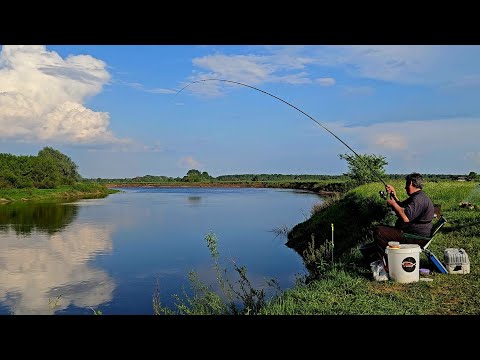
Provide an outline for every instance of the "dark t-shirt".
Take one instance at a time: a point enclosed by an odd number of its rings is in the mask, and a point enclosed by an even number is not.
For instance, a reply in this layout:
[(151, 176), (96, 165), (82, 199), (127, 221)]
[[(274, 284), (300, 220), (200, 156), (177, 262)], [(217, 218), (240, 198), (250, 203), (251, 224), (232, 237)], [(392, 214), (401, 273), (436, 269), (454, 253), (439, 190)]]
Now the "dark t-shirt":
[(406, 224), (402, 219), (398, 218), (395, 227), (402, 229), (405, 232), (429, 237), (431, 232), (432, 224), (432, 220), (434, 217), (434, 207), (432, 202), (428, 196), (421, 190), (414, 193), (407, 199), (398, 203), (404, 210), (405, 214), (409, 220)]

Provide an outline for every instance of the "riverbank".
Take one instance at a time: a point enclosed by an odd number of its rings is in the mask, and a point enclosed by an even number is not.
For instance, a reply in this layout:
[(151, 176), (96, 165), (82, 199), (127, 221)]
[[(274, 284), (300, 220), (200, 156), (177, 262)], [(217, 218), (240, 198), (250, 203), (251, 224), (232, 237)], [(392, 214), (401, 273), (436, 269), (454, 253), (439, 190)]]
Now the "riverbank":
[(78, 183), (74, 185), (66, 185), (60, 186), (54, 189), (39, 189), (35, 188), (13, 189), (0, 189), (0, 205), (15, 202), (49, 201), (94, 198), (103, 198), (110, 194), (118, 192), (119, 191), (94, 183)]
[[(316, 273), (315, 278), (285, 291), (279, 296), (273, 299), (261, 310), (260, 314), (303, 315), (403, 315), (407, 314), (424, 315), (480, 315), (480, 298), (477, 293), (480, 286), (480, 272), (478, 266), (480, 262), (480, 212), (478, 206), (466, 207), (461, 204), (467, 201), (476, 205), (480, 204), (480, 184), (466, 182), (448, 181), (436, 183), (426, 183), (424, 189), (435, 204), (441, 205), (442, 213), (448, 221), (435, 237), (428, 248), (444, 263), (444, 249), (449, 248), (464, 248), (469, 257), (471, 273), (465, 275), (453, 274), (441, 274), (435, 271), (424, 255), (420, 254), (420, 267), (431, 269), (430, 282), (422, 281), (404, 284), (395, 282), (391, 280), (380, 282), (374, 280), (369, 264), (365, 263), (359, 250), (361, 244), (372, 240), (369, 231), (378, 223), (391, 224), (395, 218), (386, 207), (384, 201), (378, 195), (378, 190), (383, 188), (382, 183), (376, 183), (364, 185), (347, 192), (342, 198), (317, 212), (309, 219), (297, 225), (289, 232), (287, 244), (301, 255), (306, 265)], [(331, 253), (325, 254), (325, 248), (313, 254), (308, 245), (314, 238), (317, 250), (332, 238), (332, 228), (330, 224), (334, 224), (334, 262), (331, 261)], [(403, 188), (403, 181), (390, 181), (398, 189)], [(404, 193), (401, 198), (407, 198)]]
[(110, 194), (119, 192), (113, 188), (128, 187), (179, 187), (230, 188), (276, 188), (293, 189), (312, 192), (322, 196), (334, 196), (346, 190), (345, 182), (320, 181), (314, 182), (305, 181), (291, 182), (265, 181), (249, 181), (247, 182), (192, 182), (188, 183), (182, 182), (150, 183), (115, 183), (101, 184), (93, 182), (78, 183), (70, 186), (65, 185), (52, 189), (25, 188), (21, 189), (0, 189), (0, 204), (5, 204), (18, 201), (51, 201), (67, 199), (103, 198)]
[(341, 193), (345, 191), (347, 187), (346, 182), (338, 181), (326, 181), (298, 181), (294, 182), (280, 181), (269, 181), (221, 182), (176, 182), (154, 183), (109, 183), (105, 185), (107, 188), (132, 187), (182, 187), (225, 188), (277, 188), (301, 190), (316, 193), (323, 196), (333, 196)]

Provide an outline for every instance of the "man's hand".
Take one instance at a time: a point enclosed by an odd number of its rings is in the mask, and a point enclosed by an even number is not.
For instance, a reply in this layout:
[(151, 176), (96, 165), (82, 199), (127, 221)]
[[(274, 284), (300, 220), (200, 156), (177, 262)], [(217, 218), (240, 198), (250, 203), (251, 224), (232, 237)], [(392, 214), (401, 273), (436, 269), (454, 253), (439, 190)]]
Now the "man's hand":
[[(386, 185), (385, 189), (386, 189), (387, 194), (389, 195), (389, 199), (398, 199), (398, 198), (396, 194), (395, 188), (391, 185)], [(387, 202), (388, 204), (388, 201)]]
[(398, 217), (404, 222), (406, 223), (410, 221), (409, 220), (407, 216), (405, 215), (404, 208), (399, 205), (395, 199), (389, 198), (386, 202), (388, 206), (392, 206), (391, 207), (397, 216)]

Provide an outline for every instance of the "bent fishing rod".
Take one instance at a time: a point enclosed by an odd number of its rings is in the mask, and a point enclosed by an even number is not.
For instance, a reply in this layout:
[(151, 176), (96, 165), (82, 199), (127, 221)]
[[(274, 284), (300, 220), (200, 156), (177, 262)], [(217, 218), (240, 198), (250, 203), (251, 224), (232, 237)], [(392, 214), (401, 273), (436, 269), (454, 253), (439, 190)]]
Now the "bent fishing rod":
[[(359, 155), (347, 144), (341, 139), (331, 131), (310, 115), (305, 112), (294, 105), (281, 98), (261, 89), (255, 87), (250, 85), (235, 81), (223, 79), (209, 78), (211, 79), (203, 79), (194, 81), (189, 83), (179, 90), (175, 95), (177, 95), (185, 89), (191, 85), (197, 83), (211, 81), (217, 81), (222, 82), (231, 83), (243, 86), (253, 89), (270, 96), (284, 103), (305, 115), (306, 116), (333, 136), (344, 145), (357, 156), (357, 157), (387, 188), (387, 185), (374, 169)], [(383, 191), (379, 191), (379, 193), (382, 198), (386, 198), (386, 197)]]

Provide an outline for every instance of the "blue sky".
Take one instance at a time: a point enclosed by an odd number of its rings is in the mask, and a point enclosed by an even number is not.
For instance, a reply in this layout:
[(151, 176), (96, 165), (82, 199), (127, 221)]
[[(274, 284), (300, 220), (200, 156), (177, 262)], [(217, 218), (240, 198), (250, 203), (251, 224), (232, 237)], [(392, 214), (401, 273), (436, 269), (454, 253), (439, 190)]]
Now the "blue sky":
[(211, 176), (252, 173), (295, 174), (340, 174), (347, 171), (347, 164), (338, 154), (351, 153), (348, 148), (306, 116), (278, 100), (247, 87), (216, 81), (202, 82), (190, 85), (177, 95), (178, 90), (192, 81), (209, 78), (225, 79), (254, 86), (281, 98), (307, 113), (339, 137), (358, 153), (382, 155), (387, 159), (386, 173), (409, 173), (468, 174), (471, 170), (480, 173), (480, 46), (369, 45), (341, 46), (180, 45), (8, 46), (0, 47), (0, 152), (21, 155), (35, 155), (45, 146), (51, 146), (71, 157), (84, 177), (120, 178), (148, 175), (184, 176), (189, 169), (207, 171)]

